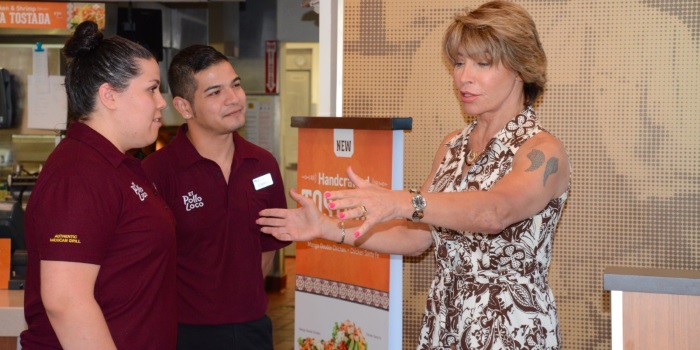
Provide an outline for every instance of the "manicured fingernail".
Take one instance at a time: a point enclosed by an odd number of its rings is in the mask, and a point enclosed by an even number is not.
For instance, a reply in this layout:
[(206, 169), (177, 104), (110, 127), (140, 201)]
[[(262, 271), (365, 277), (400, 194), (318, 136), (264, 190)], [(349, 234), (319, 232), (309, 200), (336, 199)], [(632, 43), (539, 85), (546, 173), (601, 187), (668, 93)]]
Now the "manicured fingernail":
[(332, 203), (332, 202), (328, 204), (328, 207), (332, 209), (335, 208), (335, 203)]
[(324, 195), (325, 198), (329, 198), (331, 196), (330, 192), (325, 192)]
[(353, 232), (355, 233), (353, 234), (355, 238), (359, 237), (360, 233), (359, 231), (355, 231), (357, 232)]
[(339, 212), (338, 217), (341, 219), (345, 218), (345, 213), (340, 213)]

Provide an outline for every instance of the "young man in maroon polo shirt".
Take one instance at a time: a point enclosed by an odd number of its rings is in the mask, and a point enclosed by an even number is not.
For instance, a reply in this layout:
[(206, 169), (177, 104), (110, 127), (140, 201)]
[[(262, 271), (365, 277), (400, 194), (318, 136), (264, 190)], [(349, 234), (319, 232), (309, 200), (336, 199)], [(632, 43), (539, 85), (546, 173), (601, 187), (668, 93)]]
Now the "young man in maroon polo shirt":
[(174, 213), (177, 221), (177, 264), (179, 308), (178, 349), (214, 350), (223, 349), (272, 349), (272, 328), (270, 319), (266, 316), (267, 298), (264, 287), (264, 275), (272, 263), (275, 251), (289, 244), (263, 234), (255, 221), (263, 208), (286, 208), (286, 203), (283, 185), (277, 162), (269, 152), (245, 140), (235, 132), (245, 124), (246, 96), (239, 77), (225, 56), (209, 46), (195, 45), (182, 50), (173, 58), (168, 75), (174, 106), (186, 120), (172, 141), (162, 149), (150, 155), (142, 165)]

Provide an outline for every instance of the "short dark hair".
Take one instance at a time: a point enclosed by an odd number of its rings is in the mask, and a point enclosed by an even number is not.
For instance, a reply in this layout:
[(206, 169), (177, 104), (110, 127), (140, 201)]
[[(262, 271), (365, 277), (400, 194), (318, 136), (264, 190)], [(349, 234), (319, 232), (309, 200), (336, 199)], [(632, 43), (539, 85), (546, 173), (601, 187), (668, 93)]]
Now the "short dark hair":
[(203, 45), (192, 45), (182, 50), (175, 55), (172, 60), (168, 72), (168, 80), (170, 89), (173, 97), (180, 97), (185, 99), (191, 103), (194, 103), (193, 99), (197, 86), (194, 76), (197, 73), (223, 61), (228, 62), (228, 58), (211, 46)]
[(117, 36), (105, 39), (99, 30), (96, 23), (91, 21), (84, 21), (78, 25), (74, 34), (65, 42), (62, 52), (68, 62), (64, 82), (68, 100), (68, 116), (70, 121), (76, 121), (87, 120), (89, 114), (95, 110), (96, 97), (99, 87), (106, 82), (117, 91), (122, 91), (128, 87), (131, 79), (141, 74), (140, 67), (136, 59), (154, 59), (152, 53), (140, 45), (127, 39)]
[(505, 1), (490, 1), (473, 10), (457, 15), (446, 31), (443, 41), (443, 45), (447, 57), (453, 65), (459, 55), (464, 55), (474, 58), (491, 60), (495, 64), (501, 63), (506, 67), (516, 72), (522, 79), (524, 84), (525, 105), (532, 105), (544, 91), (547, 78), (546, 73), (547, 59), (534, 22), (525, 9), (516, 3)]

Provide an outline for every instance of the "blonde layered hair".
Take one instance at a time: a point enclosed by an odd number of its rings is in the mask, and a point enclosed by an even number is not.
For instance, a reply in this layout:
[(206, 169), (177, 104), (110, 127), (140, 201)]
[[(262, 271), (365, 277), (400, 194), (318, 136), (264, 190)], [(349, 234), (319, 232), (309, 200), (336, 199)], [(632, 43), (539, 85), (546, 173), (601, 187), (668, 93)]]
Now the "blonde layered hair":
[(519, 74), (524, 83), (525, 105), (532, 105), (544, 91), (546, 80), (546, 70), (547, 60), (534, 22), (525, 9), (515, 3), (504, 1), (490, 1), (473, 10), (457, 15), (445, 34), (443, 41), (446, 56), (454, 66), (459, 56), (480, 60), (485, 59), (494, 64), (501, 64)]

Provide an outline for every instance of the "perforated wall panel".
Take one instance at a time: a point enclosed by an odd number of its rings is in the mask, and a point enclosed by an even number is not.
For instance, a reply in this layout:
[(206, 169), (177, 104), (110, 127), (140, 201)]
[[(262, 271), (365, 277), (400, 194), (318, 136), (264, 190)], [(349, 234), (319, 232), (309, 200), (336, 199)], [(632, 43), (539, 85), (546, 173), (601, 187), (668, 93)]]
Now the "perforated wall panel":
[[(606, 266), (627, 266), (700, 270), (700, 121), (700, 63), (700, 0), (609, 0), (605, 1), (583, 0), (518, 1), (534, 16), (548, 57), (549, 88), (536, 108), (543, 125), (565, 143), (573, 164), (573, 188), (556, 235), (550, 281), (557, 300), (565, 349), (610, 349), (610, 294), (603, 290), (603, 271)], [(373, 117), (413, 117), (413, 130), (406, 135), (405, 188), (420, 186), (428, 175), (436, 147), (448, 132), (464, 126), (469, 117), (463, 115), (452, 85), (451, 71), (443, 57), (439, 40), (454, 14), (469, 6), (478, 6), (482, 1), (426, 0), (345, 0), (343, 116)], [(431, 251), (418, 258), (406, 258), (404, 266), (404, 350), (416, 347), (423, 307), (435, 267)]]

